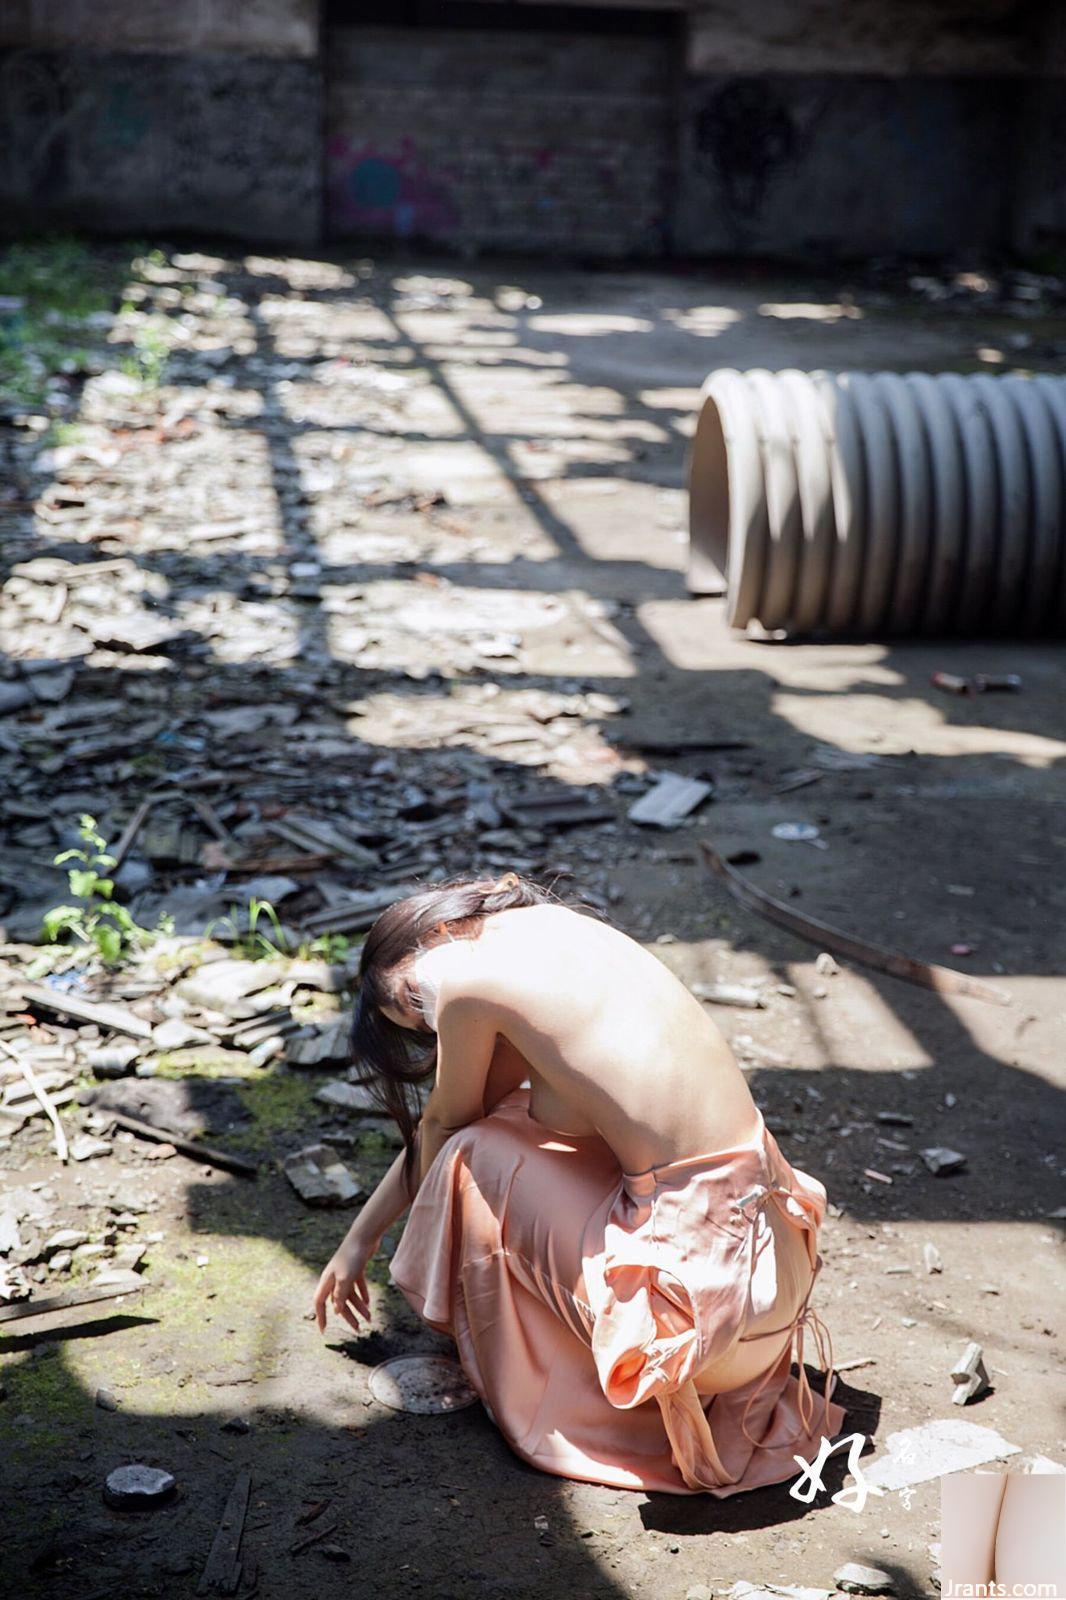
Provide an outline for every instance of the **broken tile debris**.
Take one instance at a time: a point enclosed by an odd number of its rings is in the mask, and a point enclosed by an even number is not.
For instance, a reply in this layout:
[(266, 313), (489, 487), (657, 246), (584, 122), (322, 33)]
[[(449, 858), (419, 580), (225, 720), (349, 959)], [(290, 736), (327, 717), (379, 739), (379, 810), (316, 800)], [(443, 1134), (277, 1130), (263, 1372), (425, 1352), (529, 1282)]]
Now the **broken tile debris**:
[(344, 1205), (353, 1202), (362, 1195), (362, 1188), (333, 1150), (325, 1144), (314, 1144), (288, 1155), (282, 1163), (283, 1172), (299, 1196), (309, 1205), (318, 1206)]

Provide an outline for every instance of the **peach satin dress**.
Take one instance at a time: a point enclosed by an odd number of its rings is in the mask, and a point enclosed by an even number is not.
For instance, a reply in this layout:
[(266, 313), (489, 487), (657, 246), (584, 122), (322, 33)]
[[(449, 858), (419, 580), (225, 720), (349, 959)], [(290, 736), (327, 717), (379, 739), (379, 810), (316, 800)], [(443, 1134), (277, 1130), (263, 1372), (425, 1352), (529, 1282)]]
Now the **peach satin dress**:
[[(548, 1473), (612, 1486), (721, 1497), (798, 1477), (799, 1467), (842, 1429), (845, 1411), (830, 1398), (835, 1381), (823, 1341), (828, 1332), (808, 1301), (821, 1264), (816, 1241), (827, 1203), (823, 1184), (789, 1165), (761, 1116), (754, 1141), (634, 1174), (625, 1173), (602, 1136), (561, 1134), (532, 1118), (528, 1086), (501, 1098), (489, 1115), (448, 1137), (419, 1189), (390, 1269), (393, 1280), (425, 1323), (455, 1338), (461, 1363), (496, 1424), (518, 1456)], [(825, 1395), (814, 1397), (803, 1364), (803, 1333), (810, 1326), (826, 1369)], [(434, 1027), (435, 987), (421, 958), (416, 965), (426, 1020)], [(790, 1372), (794, 1346), (799, 1376)], [(751, 1357), (763, 1346), (766, 1363)]]

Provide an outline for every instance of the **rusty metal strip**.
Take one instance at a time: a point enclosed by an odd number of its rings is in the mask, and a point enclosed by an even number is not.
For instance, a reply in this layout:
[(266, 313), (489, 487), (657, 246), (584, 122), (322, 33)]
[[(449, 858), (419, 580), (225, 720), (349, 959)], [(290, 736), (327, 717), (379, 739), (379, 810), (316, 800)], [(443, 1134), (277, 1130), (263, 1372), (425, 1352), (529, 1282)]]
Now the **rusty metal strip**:
[(712, 872), (724, 882), (732, 895), (744, 906), (787, 930), (832, 952), (905, 981), (942, 993), (962, 995), (1003, 1006), (1012, 1004), (1012, 996), (966, 974), (938, 965), (924, 962), (871, 944), (817, 919), (805, 916), (755, 886), (733, 868), (705, 841), (697, 840), (698, 846)]

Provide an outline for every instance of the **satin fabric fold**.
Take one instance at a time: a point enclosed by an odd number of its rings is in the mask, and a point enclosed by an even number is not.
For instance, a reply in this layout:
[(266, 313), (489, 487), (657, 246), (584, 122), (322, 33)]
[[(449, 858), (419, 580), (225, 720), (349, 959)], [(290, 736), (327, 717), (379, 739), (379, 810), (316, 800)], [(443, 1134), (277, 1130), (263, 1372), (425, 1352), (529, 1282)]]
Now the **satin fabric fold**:
[[(426, 1323), (454, 1337), (463, 1367), (501, 1432), (518, 1455), (548, 1473), (621, 1487), (723, 1496), (797, 1476), (796, 1458), (813, 1460), (821, 1438), (838, 1434), (846, 1413), (831, 1398), (831, 1371), (824, 1396), (813, 1397), (802, 1362), (803, 1330), (812, 1327), (824, 1359), (823, 1326), (808, 1302), (818, 1269), (817, 1234), (827, 1206), (824, 1186), (787, 1163), (761, 1117), (751, 1143), (627, 1175), (602, 1137), (561, 1135), (532, 1118), (525, 1086), (504, 1097), (489, 1115), (448, 1138), (422, 1183), (390, 1267), (393, 1280)], [(740, 1346), (766, 1339), (767, 1358), (750, 1379), (710, 1395), (696, 1390), (695, 1376), (734, 1360)], [(799, 1377), (791, 1373), (791, 1356), (799, 1345)], [(767, 1216), (773, 1206), (787, 1227)]]

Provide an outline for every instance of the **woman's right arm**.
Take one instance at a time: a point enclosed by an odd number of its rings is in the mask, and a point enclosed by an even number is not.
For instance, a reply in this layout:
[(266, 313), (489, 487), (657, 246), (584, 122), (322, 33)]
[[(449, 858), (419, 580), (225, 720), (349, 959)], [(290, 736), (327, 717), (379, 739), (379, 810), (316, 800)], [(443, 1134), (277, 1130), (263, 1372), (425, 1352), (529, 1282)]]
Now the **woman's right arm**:
[[(388, 1227), (406, 1210), (413, 1198), (406, 1186), (404, 1176), (405, 1149), (401, 1151), (360, 1212), (320, 1278), (314, 1300), (316, 1322), (322, 1333), (326, 1327), (327, 1304), (357, 1332), (361, 1331), (355, 1313), (360, 1313), (369, 1321), (370, 1313), (369, 1293), (365, 1277), (366, 1266), (375, 1254)], [(414, 1171), (417, 1179), (421, 1123), (416, 1131), (416, 1155)]]

